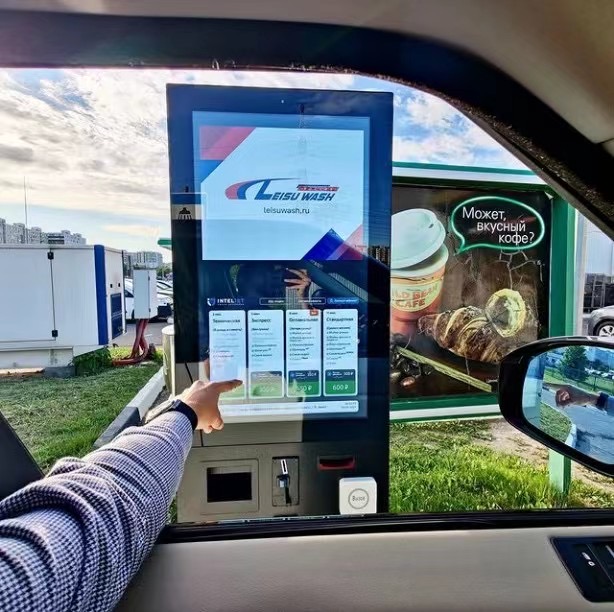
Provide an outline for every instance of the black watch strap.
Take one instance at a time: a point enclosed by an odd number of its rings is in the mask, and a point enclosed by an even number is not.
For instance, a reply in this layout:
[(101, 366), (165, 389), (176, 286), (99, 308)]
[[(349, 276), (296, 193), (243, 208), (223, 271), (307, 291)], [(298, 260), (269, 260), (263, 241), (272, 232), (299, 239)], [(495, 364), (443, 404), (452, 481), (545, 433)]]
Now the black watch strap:
[(198, 418), (194, 410), (189, 406), (179, 399), (175, 399), (168, 410), (169, 412), (174, 411), (179, 412), (183, 414), (189, 419), (192, 426), (192, 430), (195, 431), (198, 423)]

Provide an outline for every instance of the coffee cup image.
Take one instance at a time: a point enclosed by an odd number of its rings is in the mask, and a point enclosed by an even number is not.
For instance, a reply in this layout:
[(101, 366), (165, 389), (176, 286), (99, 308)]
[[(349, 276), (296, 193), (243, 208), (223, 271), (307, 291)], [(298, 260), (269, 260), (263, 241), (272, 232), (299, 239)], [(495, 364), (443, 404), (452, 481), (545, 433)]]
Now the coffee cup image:
[(446, 236), (445, 227), (433, 212), (427, 209), (410, 209), (392, 215), (391, 290), (391, 334), (398, 334), (410, 339), (415, 331), (417, 321), (425, 315), (439, 312), (445, 275), (446, 264), (449, 256), (448, 249), (444, 243)]

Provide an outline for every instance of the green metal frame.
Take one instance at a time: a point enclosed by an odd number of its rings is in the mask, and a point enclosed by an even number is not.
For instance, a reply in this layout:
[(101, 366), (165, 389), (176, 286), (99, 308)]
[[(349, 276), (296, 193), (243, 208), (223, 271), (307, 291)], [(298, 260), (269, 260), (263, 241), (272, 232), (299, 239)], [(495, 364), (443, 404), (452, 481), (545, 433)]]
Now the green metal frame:
[(561, 198), (555, 195), (552, 204), (552, 237), (551, 260), (557, 263), (551, 267), (551, 280), (550, 297), (551, 307), (549, 332), (551, 336), (574, 335), (574, 313), (575, 294), (575, 272), (576, 210)]
[[(393, 184), (400, 185), (489, 189), (523, 191), (542, 191), (552, 197), (551, 261), (557, 261), (557, 266), (551, 266), (549, 336), (573, 334), (574, 308), (575, 223), (575, 211), (563, 200), (554, 194), (551, 188), (543, 184), (525, 184), (512, 181), (514, 176), (535, 176), (530, 170), (512, 169), (503, 169), (395, 162), (392, 167), (507, 175), (511, 176), (510, 182), (506, 182), (465, 179), (393, 177)], [(496, 394), (468, 394), (463, 395), (424, 399), (400, 399), (391, 401), (391, 419), (397, 422), (420, 420), (438, 420), (442, 418), (460, 418), (458, 417), (436, 417), (413, 419), (409, 417), (395, 419), (394, 413), (400, 411), (461, 407), (480, 406), (499, 403)], [(484, 418), (500, 416), (500, 412), (497, 410), (490, 413), (476, 415), (474, 417)]]
[(482, 180), (443, 178), (417, 177), (393, 177), (393, 184), (405, 184), (415, 186), (449, 187), (470, 188), (479, 188), (487, 190), (507, 190), (530, 191), (540, 191), (553, 195), (554, 193), (550, 187), (546, 185), (527, 183), (486, 181)]
[[(551, 276), (550, 299), (551, 308), (549, 332), (551, 336), (573, 335), (575, 331), (575, 250), (577, 213), (566, 201), (555, 195), (552, 205), (552, 244), (551, 259), (558, 264), (551, 267)], [(549, 468), (550, 484), (567, 496), (571, 485), (571, 459), (550, 450), (549, 455)]]
[(455, 171), (479, 173), (502, 174), (521, 176), (535, 176), (535, 173), (528, 169), (513, 169), (473, 166), (453, 165), (430, 163), (408, 162), (393, 162), (393, 167), (402, 168), (406, 168), (428, 170)]
[[(553, 190), (547, 185), (543, 183), (520, 183), (513, 178), (521, 176), (537, 176), (532, 171), (520, 169), (505, 169), (436, 164), (400, 162), (393, 162), (393, 184), (403, 184), (419, 186), (474, 188), (497, 190), (507, 190), (540, 191), (555, 195)], [(420, 170), (429, 170), (455, 172), (463, 172), (469, 176), (461, 178), (429, 177), (412, 177), (394, 176), (394, 168), (400, 168)], [(508, 181), (490, 181), (478, 178), (474, 179), (470, 178), (470, 174), (490, 174), (510, 177)]]
[[(496, 394), (492, 393), (482, 393), (480, 394), (473, 394), (449, 396), (442, 396), (431, 399), (407, 399), (393, 400), (391, 403), (391, 410), (395, 411), (404, 410), (419, 410), (435, 408), (448, 408), (468, 406), (481, 406), (498, 403)], [(492, 414), (501, 414), (497, 411)]]

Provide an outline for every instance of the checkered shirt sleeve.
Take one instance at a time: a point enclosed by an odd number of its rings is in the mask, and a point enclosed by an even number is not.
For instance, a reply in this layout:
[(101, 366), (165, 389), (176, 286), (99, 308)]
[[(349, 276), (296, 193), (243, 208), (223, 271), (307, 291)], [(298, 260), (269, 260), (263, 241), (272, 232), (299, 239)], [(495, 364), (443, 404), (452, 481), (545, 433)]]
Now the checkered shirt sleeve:
[(160, 416), (146, 426), (129, 428), (109, 444), (81, 459), (67, 458), (58, 462), (46, 477), (27, 486), (0, 502), (0, 612), (100, 611), (113, 609), (150, 550), (165, 523), (168, 509), (180, 482), (184, 464), (192, 442), (192, 430), (188, 418), (183, 414), (172, 412)]

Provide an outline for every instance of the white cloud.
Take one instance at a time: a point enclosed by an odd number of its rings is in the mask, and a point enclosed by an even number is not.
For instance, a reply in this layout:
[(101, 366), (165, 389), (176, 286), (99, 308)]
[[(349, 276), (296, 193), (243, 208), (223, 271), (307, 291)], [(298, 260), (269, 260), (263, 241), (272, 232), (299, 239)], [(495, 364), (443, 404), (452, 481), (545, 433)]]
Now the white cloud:
[(463, 165), (470, 165), (475, 163), (475, 154), (467, 142), (460, 137), (449, 134), (433, 134), (421, 139), (414, 139), (395, 136), (393, 140), (393, 158), (397, 160), (427, 163), (443, 163)]
[(27, 179), (29, 203), (58, 211), (58, 223), (79, 232), (79, 225), (70, 221), (105, 215), (96, 232), (96, 239), (121, 243), (153, 245), (158, 229), (141, 222), (149, 220), (160, 224), (161, 232), (168, 232), (169, 201), (165, 87), (167, 83), (179, 83), (336, 89), (378, 89), (394, 91), (395, 120), (394, 159), (400, 161), (515, 166), (520, 164), (488, 135), (445, 102), (431, 95), (394, 84), (342, 74), (259, 72), (88, 69), (57, 71), (0, 70), (0, 204), (14, 205), (23, 201), (23, 177)]
[(499, 143), (482, 129), (448, 103), (428, 93), (417, 91), (413, 91), (401, 108), (397, 110), (397, 129), (402, 133), (395, 136), (393, 142), (393, 156), (395, 160), (463, 165), (476, 165), (502, 167), (525, 167)]
[(433, 128), (440, 129), (444, 129), (452, 125), (455, 119), (459, 118), (459, 112), (446, 102), (428, 93), (416, 91), (413, 96), (409, 97), (407, 101), (405, 110), (409, 121), (426, 129)]
[(351, 85), (354, 76), (342, 75), (239, 72), (147, 70), (77, 70), (63, 71), (60, 79), (43, 79), (35, 92), (21, 84), (15, 71), (0, 71), (0, 132), (3, 136), (0, 151), (0, 198), (5, 202), (22, 201), (22, 176), (26, 176), (32, 204), (64, 209), (102, 212), (126, 216), (167, 217), (169, 201), (165, 87), (167, 83), (202, 83), (226, 85), (297, 86), (312, 88), (343, 88)]

